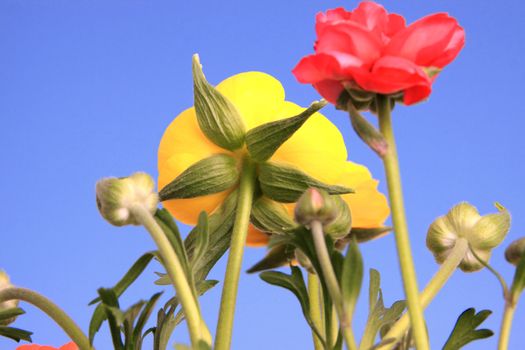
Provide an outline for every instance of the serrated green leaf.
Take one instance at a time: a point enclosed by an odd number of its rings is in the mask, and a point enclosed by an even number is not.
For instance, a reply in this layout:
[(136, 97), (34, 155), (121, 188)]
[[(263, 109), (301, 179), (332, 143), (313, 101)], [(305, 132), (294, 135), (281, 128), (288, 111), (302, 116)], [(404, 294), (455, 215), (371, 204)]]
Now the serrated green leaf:
[(380, 291), (380, 275), (378, 271), (374, 269), (370, 269), (369, 272), (369, 314), (373, 311), (378, 299), (378, 295)]
[(0, 321), (5, 320), (7, 320), (16, 317), (20, 315), (25, 314), (25, 311), (22, 309), (18, 307), (13, 307), (15, 308), (11, 308), (3, 310), (0, 311)]
[(352, 227), (349, 235), (344, 239), (350, 239), (355, 238), (358, 243), (362, 243), (382, 237), (392, 231), (391, 227), (366, 228), (365, 228)]
[(341, 279), (340, 283), (342, 291), (343, 302), (348, 316), (352, 316), (361, 290), (363, 275), (363, 263), (361, 254), (358, 247), (357, 242), (354, 240), (349, 244), (343, 265)]
[(448, 339), (443, 348), (443, 350), (456, 350), (460, 349), (467, 344), (475, 340), (487, 338), (493, 335), (492, 331), (488, 329), (475, 329), (493, 312), (489, 310), (483, 310), (478, 313), (476, 313), (474, 308), (469, 308), (460, 315)]
[(298, 169), (287, 165), (268, 162), (259, 165), (259, 180), (262, 192), (271, 199), (284, 203), (295, 203), (303, 193), (310, 187), (314, 187), (322, 189), (326, 191), (330, 194), (345, 194), (355, 192), (351, 189), (343, 186), (335, 185), (328, 185), (315, 179)]
[(199, 61), (198, 55), (194, 55), (192, 64), (194, 85), (194, 103), (197, 120), (202, 131), (208, 139), (220, 147), (226, 149), (233, 151), (242, 147), (244, 143), (245, 131), (245, 126), (239, 113), (235, 106), (213, 86), (208, 83), (202, 71), (202, 67)]
[(284, 288), (290, 291), (295, 295), (299, 302), (304, 316), (309, 325), (319, 338), (323, 344), (325, 343), (324, 338), (313, 322), (310, 316), (310, 305), (307, 288), (306, 287), (301, 270), (297, 267), (293, 266), (291, 268), (291, 275), (276, 271), (266, 271), (259, 274), (259, 277), (264, 281), (270, 284)]
[(141, 300), (130, 307), (123, 312), (117, 308), (117, 311), (119, 312), (113, 311), (115, 315), (122, 317), (122, 322), (121, 330), (124, 334), (124, 348), (131, 350), (136, 348), (135, 338), (133, 337), (133, 333), (135, 320), (138, 316), (145, 303), (146, 302)]
[(265, 197), (259, 197), (254, 203), (252, 207), (250, 220), (252, 224), (260, 230), (272, 234), (281, 234), (289, 232), (298, 227), (298, 226), (291, 218), (284, 205)]
[(156, 303), (162, 294), (162, 292), (154, 294), (144, 306), (137, 320), (136, 324), (134, 328), (132, 337), (133, 341), (137, 349), (141, 349), (143, 347), (141, 346), (143, 337), (142, 332), (144, 328), (146, 323), (150, 316)]
[(34, 333), (25, 330), (11, 327), (1, 326), (0, 327), (0, 336), (2, 336), (13, 340), (17, 342), (19, 342), (22, 340), (30, 342), (32, 342), (31, 335)]
[(309, 118), (328, 103), (323, 100), (314, 102), (306, 109), (301, 113), (296, 116), (264, 124), (250, 130), (246, 135), (246, 142), (248, 150), (251, 156), (255, 161), (260, 162), (268, 160), (282, 144), (290, 138)]
[(230, 188), (237, 183), (239, 176), (239, 172), (235, 158), (225, 154), (217, 154), (201, 160), (189, 167), (172, 181), (159, 191), (159, 197), (161, 201), (176, 199), (192, 198), (221, 192)]
[(264, 258), (247, 270), (247, 273), (253, 273), (271, 269), (287, 265), (294, 259), (294, 254), (295, 248), (289, 245), (283, 245), (279, 245), (272, 248), (268, 251)]

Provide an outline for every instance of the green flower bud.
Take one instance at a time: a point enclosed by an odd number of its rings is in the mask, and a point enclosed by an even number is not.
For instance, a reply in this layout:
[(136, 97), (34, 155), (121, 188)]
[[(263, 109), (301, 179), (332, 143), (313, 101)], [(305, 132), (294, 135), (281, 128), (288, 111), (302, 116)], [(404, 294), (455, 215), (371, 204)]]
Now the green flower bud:
[(338, 207), (335, 201), (326, 191), (315, 188), (308, 188), (301, 196), (297, 202), (295, 209), (295, 220), (302, 225), (308, 225), (313, 221), (320, 221), (323, 225), (327, 225), (334, 221), (338, 214)]
[(525, 237), (520, 238), (514, 241), (509, 245), (505, 251), (505, 257), (508, 262), (516, 266), (519, 262), (525, 251)]
[(335, 195), (330, 197), (335, 203), (337, 210), (337, 215), (332, 222), (326, 225), (324, 229), (324, 232), (329, 235), (336, 240), (344, 237), (348, 235), (351, 229), (352, 222), (351, 213), (349, 208), (347, 204), (340, 196)]
[[(9, 276), (2, 270), (0, 270), (0, 291), (7, 288), (12, 287), (12, 285), (10, 282)], [(12, 300), (5, 301), (0, 303), (0, 311), (2, 311), (14, 308), (18, 306), (19, 301), (14, 299)], [(6, 326), (10, 324), (15, 321), (16, 317), (11, 317), (13, 318), (5, 319), (0, 321), (0, 326)]]
[(314, 268), (309, 258), (299, 249), (295, 249), (295, 257), (300, 266), (304, 267), (307, 271), (314, 274), (316, 273)]
[(436, 260), (440, 264), (444, 262), (454, 247), (458, 238), (465, 238), (469, 244), (469, 249), (459, 267), (466, 272), (473, 272), (481, 269), (485, 266), (473, 255), (475, 254), (486, 263), (488, 263), (492, 250), (502, 242), (510, 228), (510, 215), (507, 210), (498, 204), (496, 206), (500, 212), (483, 216), (478, 213), (476, 208), (468, 203), (464, 202), (455, 206), (444, 216), (440, 217), (433, 222), (429, 228), (426, 241), (427, 247), (431, 250)]
[(153, 179), (147, 173), (138, 172), (128, 177), (120, 178), (111, 177), (100, 180), (96, 185), (96, 197), (98, 209), (103, 217), (110, 223), (116, 226), (133, 225), (140, 225), (133, 215), (130, 209), (136, 205), (141, 205), (153, 214), (155, 213), (159, 201), (157, 193), (154, 192), (155, 186)]

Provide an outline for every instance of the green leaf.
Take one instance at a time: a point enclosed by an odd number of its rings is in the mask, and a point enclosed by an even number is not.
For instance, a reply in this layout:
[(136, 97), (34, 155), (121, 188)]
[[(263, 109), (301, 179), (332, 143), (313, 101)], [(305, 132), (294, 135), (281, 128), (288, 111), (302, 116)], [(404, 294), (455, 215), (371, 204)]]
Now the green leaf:
[(378, 295), (380, 292), (380, 275), (378, 271), (374, 269), (370, 269), (369, 272), (369, 312), (370, 314), (373, 310), (378, 300)]
[(525, 287), (525, 254), (522, 255), (517, 265), (512, 284), (510, 291), (510, 295), (514, 303), (517, 303), (520, 295), (523, 291)]
[[(13, 307), (15, 308), (11, 308), (3, 310), (0, 311), (0, 321), (8, 320), (12, 318), (16, 317), (20, 315), (25, 314), (25, 311), (22, 309), (18, 307)], [(2, 323), (1, 321), (0, 324)]]
[(281, 234), (286, 233), (294, 229), (298, 226), (291, 218), (288, 212), (284, 206), (266, 197), (259, 197), (254, 203), (252, 207), (250, 222), (260, 230), (272, 234)]
[(467, 344), (475, 340), (487, 338), (493, 335), (492, 331), (488, 329), (477, 329), (477, 327), (493, 312), (489, 310), (483, 310), (476, 314), (475, 309), (473, 308), (469, 308), (460, 315), (448, 339), (443, 348), (443, 350), (456, 350), (460, 349)]
[[(140, 275), (145, 269), (157, 252), (147, 252), (140, 257), (132, 266), (120, 281), (113, 287), (111, 289), (117, 297), (120, 297), (124, 292)], [(106, 314), (103, 306), (100, 304), (95, 309), (92, 316), (89, 327), (89, 340), (92, 345), (96, 333), (98, 332), (102, 324), (106, 318)], [(101, 301), (99, 296), (89, 303), (89, 306)]]
[(0, 336), (6, 337), (11, 339), (17, 342), (19, 342), (22, 340), (30, 342), (32, 342), (31, 336), (33, 333), (28, 331), (16, 328), (3, 326), (0, 326)]
[(307, 289), (303, 277), (301, 270), (297, 267), (291, 266), (292, 275), (288, 275), (284, 273), (276, 271), (267, 271), (260, 273), (259, 277), (266, 282), (270, 284), (284, 288), (292, 292), (298, 298), (304, 317), (309, 325), (323, 343), (324, 343), (324, 338), (314, 324), (310, 316), (310, 306)]
[(133, 335), (135, 319), (137, 318), (142, 309), (146, 302), (141, 300), (133, 305), (123, 312), (120, 309), (112, 308), (115, 315), (121, 317), (122, 317), (122, 325), (121, 329), (124, 334), (124, 348), (129, 350), (136, 349), (136, 345), (135, 340)]
[(282, 244), (284, 245), (279, 245), (272, 248), (268, 251), (264, 258), (247, 270), (247, 273), (253, 273), (271, 269), (283, 266), (289, 264), (295, 257), (295, 253), (294, 255), (295, 248), (289, 245)]
[(347, 103), (348, 109), (352, 126), (357, 135), (375, 152), (381, 157), (385, 156), (388, 149), (388, 145), (385, 139), (381, 133), (359, 113), (352, 103)]
[(340, 284), (342, 291), (342, 296), (346, 311), (349, 316), (353, 315), (354, 311), (361, 289), (363, 276), (363, 261), (356, 241), (354, 240), (350, 242), (343, 264), (342, 273)]
[(196, 115), (200, 128), (208, 139), (220, 147), (232, 151), (240, 148), (244, 145), (245, 127), (242, 118), (234, 105), (214, 87), (208, 83), (202, 71), (202, 67), (199, 61), (199, 56), (195, 54), (193, 59), (194, 101)]
[(352, 227), (350, 233), (346, 238), (350, 239), (355, 238), (358, 243), (362, 243), (367, 242), (371, 240), (379, 238), (389, 233), (393, 229), (387, 226), (386, 227), (370, 228), (366, 228)]
[(140, 314), (138, 318), (135, 326), (133, 330), (133, 334), (132, 336), (133, 342), (136, 346), (137, 349), (141, 349), (141, 345), (143, 337), (142, 332), (144, 328), (146, 323), (150, 316), (156, 303), (162, 294), (162, 291), (153, 295), (150, 299), (145, 305)]
[(270, 162), (259, 164), (259, 179), (262, 191), (268, 197), (279, 202), (288, 203), (296, 202), (303, 193), (310, 187), (314, 187), (322, 189), (326, 191), (330, 194), (342, 194), (353, 193), (354, 191), (346, 187), (335, 185), (327, 185), (309, 176), (297, 168)]
[(290, 138), (309, 118), (328, 103), (323, 100), (313, 102), (310, 106), (301, 113), (296, 116), (268, 123), (259, 126), (249, 131), (246, 136), (246, 142), (248, 150), (251, 156), (255, 161), (260, 162), (268, 160), (282, 144)]
[(101, 304), (106, 315), (109, 325), (112, 338), (113, 344), (115, 350), (124, 350), (124, 344), (123, 344), (120, 332), (120, 326), (123, 320), (123, 315), (119, 308), (118, 299), (117, 294), (111, 289), (107, 289), (102, 288), (98, 289), (101, 300)]
[(198, 234), (196, 234), (195, 248), (192, 255), (192, 259), (190, 263), (193, 265), (193, 263), (200, 260), (207, 252), (209, 245), (209, 232), (208, 217), (207, 213), (204, 211), (200, 213), (197, 226)]
[(159, 200), (164, 201), (174, 199), (192, 198), (221, 192), (230, 188), (237, 183), (239, 176), (239, 172), (237, 167), (235, 158), (225, 154), (217, 154), (201, 160), (193, 164), (172, 181), (159, 191)]

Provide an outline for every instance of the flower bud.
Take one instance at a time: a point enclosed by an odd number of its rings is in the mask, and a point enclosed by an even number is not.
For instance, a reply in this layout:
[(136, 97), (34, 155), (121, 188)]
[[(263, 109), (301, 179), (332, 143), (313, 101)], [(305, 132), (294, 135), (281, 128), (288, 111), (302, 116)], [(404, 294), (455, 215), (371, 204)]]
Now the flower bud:
[[(12, 287), (9, 277), (4, 271), (0, 270), (0, 291), (7, 288)], [(15, 299), (6, 301), (0, 303), (0, 311), (2, 311), (17, 307), (18, 305), (18, 300)], [(0, 326), (6, 326), (15, 321), (16, 317), (12, 317), (12, 318), (0, 320)]]
[(308, 225), (313, 221), (320, 221), (324, 226), (334, 221), (338, 214), (338, 208), (334, 200), (326, 191), (315, 188), (308, 188), (301, 196), (297, 202), (295, 209), (295, 220), (302, 225)]
[(324, 229), (325, 233), (329, 235), (336, 240), (344, 237), (348, 235), (351, 229), (352, 222), (351, 213), (349, 208), (347, 204), (340, 196), (335, 195), (330, 197), (335, 203), (337, 210), (337, 215), (332, 222), (326, 225)]
[(155, 185), (153, 179), (147, 174), (142, 172), (138, 172), (128, 177), (120, 178), (111, 177), (100, 180), (96, 185), (96, 197), (98, 209), (103, 217), (110, 223), (116, 226), (133, 225), (138, 225), (140, 224), (132, 214), (130, 209), (135, 205), (140, 205), (153, 214), (155, 213), (158, 203), (158, 195), (154, 191)]
[(505, 257), (508, 262), (516, 266), (519, 262), (525, 251), (525, 237), (520, 238), (514, 241), (509, 245), (505, 251)]
[(478, 213), (476, 208), (468, 203), (464, 202), (455, 206), (444, 216), (438, 218), (433, 222), (429, 228), (426, 241), (428, 247), (433, 254), (436, 260), (440, 264), (444, 262), (454, 247), (458, 238), (463, 238), (467, 240), (469, 244), (469, 249), (466, 254), (459, 267), (466, 272), (473, 272), (481, 269), (485, 266), (473, 255), (475, 254), (487, 264), (491, 254), (491, 250), (501, 243), (510, 229), (510, 215), (507, 210), (498, 204), (496, 206), (500, 212), (483, 216)]

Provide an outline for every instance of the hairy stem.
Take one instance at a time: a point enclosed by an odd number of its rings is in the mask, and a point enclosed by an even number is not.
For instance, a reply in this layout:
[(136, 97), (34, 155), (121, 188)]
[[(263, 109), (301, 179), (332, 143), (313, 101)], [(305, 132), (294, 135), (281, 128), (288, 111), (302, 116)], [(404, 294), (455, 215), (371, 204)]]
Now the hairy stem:
[[(319, 280), (316, 274), (308, 272), (308, 292), (310, 308), (310, 317), (314, 326), (321, 331), (322, 328), (321, 306), (320, 289), (320, 285)], [(323, 345), (316, 333), (312, 329), (312, 333), (314, 348), (316, 350), (320, 350), (324, 349)]]

